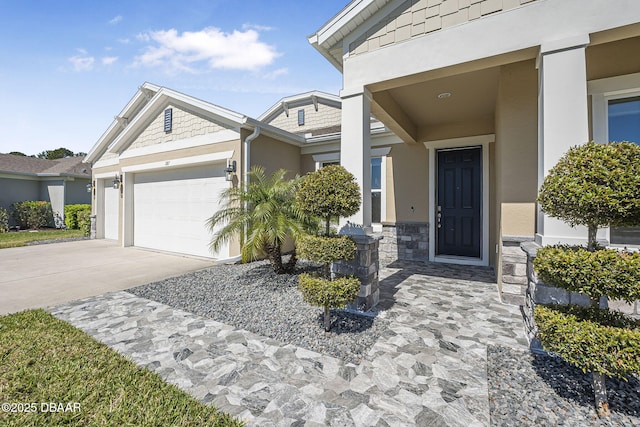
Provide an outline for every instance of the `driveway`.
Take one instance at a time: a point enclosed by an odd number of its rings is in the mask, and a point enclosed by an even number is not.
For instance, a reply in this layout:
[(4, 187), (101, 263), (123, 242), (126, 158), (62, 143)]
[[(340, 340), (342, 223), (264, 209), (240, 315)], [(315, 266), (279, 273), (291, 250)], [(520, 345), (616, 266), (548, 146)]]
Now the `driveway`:
[(123, 248), (118, 246), (116, 242), (107, 240), (87, 240), (4, 249), (0, 250), (0, 315), (19, 311), (30, 308), (42, 308), (101, 294), (125, 289), (212, 266), (215, 262), (205, 259), (169, 254), (134, 248)]

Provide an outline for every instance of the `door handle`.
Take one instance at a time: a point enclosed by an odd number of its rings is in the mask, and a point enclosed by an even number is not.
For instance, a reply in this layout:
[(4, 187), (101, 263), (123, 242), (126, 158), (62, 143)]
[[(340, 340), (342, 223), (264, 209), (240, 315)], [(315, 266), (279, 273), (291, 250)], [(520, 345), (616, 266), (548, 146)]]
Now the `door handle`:
[(442, 225), (441, 222), (442, 214), (442, 210), (441, 206), (437, 206), (437, 228), (440, 229)]

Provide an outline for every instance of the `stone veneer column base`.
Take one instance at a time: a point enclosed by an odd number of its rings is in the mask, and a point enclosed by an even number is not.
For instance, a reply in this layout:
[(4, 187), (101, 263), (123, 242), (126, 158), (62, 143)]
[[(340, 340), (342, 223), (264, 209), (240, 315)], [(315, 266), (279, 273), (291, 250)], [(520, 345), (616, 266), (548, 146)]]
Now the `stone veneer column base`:
[(384, 240), (380, 243), (380, 259), (385, 265), (397, 260), (414, 261), (428, 261), (429, 251), (429, 224), (425, 222), (398, 222), (394, 223), (382, 223)]
[(505, 236), (502, 236), (502, 269), (501, 300), (505, 303), (515, 305), (523, 305), (527, 286), (527, 257), (520, 247), (523, 242), (529, 242), (534, 240), (533, 236)]
[(352, 275), (358, 277), (361, 281), (360, 291), (356, 301), (348, 305), (349, 309), (364, 311), (369, 310), (378, 304), (379, 298), (379, 243), (383, 236), (381, 235), (351, 235), (356, 244), (357, 250), (355, 258), (350, 261), (340, 261), (332, 264), (332, 273), (343, 275)]
[(90, 239), (96, 239), (96, 231), (97, 233), (96, 226), (96, 215), (90, 215)]

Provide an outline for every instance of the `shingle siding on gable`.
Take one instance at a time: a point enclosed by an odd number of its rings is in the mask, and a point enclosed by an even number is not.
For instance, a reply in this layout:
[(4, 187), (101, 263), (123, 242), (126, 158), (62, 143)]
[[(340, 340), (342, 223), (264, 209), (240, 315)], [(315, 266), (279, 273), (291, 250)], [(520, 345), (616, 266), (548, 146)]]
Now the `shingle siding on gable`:
[(349, 46), (350, 55), (357, 55), (428, 33), (474, 20), (490, 14), (515, 8), (537, 0), (407, 0), (393, 12)]
[[(321, 103), (318, 104), (318, 111), (315, 111), (315, 106), (311, 103), (295, 106), (289, 106), (289, 115), (288, 118), (284, 111), (267, 123), (271, 125), (292, 133), (306, 133), (318, 129), (322, 129), (329, 128), (340, 125), (341, 119), (341, 109)], [(298, 112), (301, 108), (305, 111), (304, 116), (305, 124), (301, 126), (298, 125)]]
[[(180, 140), (201, 135), (218, 132), (227, 129), (223, 126), (196, 116), (174, 106), (170, 105), (162, 110), (143, 132), (139, 135), (128, 149), (133, 149), (173, 141)], [(172, 108), (172, 129), (169, 133), (164, 131), (164, 112), (166, 108)]]

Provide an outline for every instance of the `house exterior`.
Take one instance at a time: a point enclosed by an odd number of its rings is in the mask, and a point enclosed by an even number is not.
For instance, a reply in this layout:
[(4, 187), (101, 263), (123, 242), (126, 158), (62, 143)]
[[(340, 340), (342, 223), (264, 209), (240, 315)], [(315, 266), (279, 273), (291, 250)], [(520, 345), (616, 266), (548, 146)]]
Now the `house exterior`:
[[(0, 207), (10, 211), (12, 203), (24, 201), (46, 201), (51, 203), (56, 227), (62, 227), (64, 223), (64, 206), (70, 204), (86, 204), (91, 203), (91, 196), (86, 187), (91, 183), (91, 166), (83, 161), (82, 157), (74, 157), (52, 160), (6, 154), (0, 154)], [(12, 219), (10, 219), (11, 225), (14, 225)]]
[[(403, 141), (393, 146), (386, 163), (387, 186), (393, 186), (393, 197), (387, 197), (387, 220), (403, 231), (402, 239), (415, 247), (428, 247), (426, 258), (432, 261), (495, 266), (504, 301), (521, 302), (527, 281), (524, 263), (513, 262), (522, 241), (533, 240), (539, 244), (580, 243), (586, 241), (586, 228), (573, 228), (538, 211), (536, 203), (537, 190), (547, 172), (570, 147), (592, 140), (602, 143), (612, 140), (640, 141), (640, 1), (623, 0), (354, 0), (310, 37), (309, 42), (343, 74), (340, 163), (356, 175), (366, 195), (373, 184), (368, 164), (373, 138), (368, 122), (371, 113)], [(640, 241), (633, 230), (605, 229), (598, 237), (612, 245), (637, 245)], [(351, 219), (367, 228), (372, 224), (370, 199), (364, 197), (362, 210)]]

